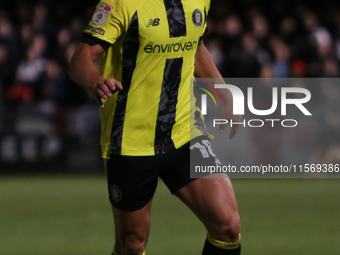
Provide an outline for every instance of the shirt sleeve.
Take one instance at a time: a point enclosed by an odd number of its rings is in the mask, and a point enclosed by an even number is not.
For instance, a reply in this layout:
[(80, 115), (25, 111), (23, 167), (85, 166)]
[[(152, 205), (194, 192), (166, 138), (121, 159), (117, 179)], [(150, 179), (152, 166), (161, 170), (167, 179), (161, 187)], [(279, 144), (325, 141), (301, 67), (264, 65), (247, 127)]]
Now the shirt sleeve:
[(87, 43), (91, 45), (98, 44), (107, 48), (107, 46), (112, 45), (117, 39), (124, 31), (125, 23), (125, 17), (123, 7), (121, 0), (105, 0), (105, 2), (101, 2), (96, 6), (96, 10), (93, 15), (91, 20), (88, 25), (84, 31), (84, 35), (82, 41)]
[(203, 18), (203, 23), (202, 32), (200, 40), (201, 40), (204, 35), (208, 32), (207, 23), (208, 13), (210, 9), (210, 0), (208, 1), (206, 1), (204, 9)]

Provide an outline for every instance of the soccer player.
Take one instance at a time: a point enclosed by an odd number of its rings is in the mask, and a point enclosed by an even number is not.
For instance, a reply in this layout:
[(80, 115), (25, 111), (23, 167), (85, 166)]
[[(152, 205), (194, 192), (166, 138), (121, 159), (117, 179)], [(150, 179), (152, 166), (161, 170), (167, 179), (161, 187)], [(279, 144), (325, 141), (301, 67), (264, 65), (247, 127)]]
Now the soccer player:
[[(208, 137), (199, 111), (189, 100), (194, 98), (190, 83), (190, 78), (221, 78), (202, 41), (202, 37), (206, 29), (207, 12), (210, 6), (210, 0), (105, 0), (99, 3), (91, 21), (85, 30), (82, 40), (75, 52), (70, 65), (70, 77), (77, 83), (94, 94), (100, 105), (102, 124), (101, 145), (106, 167), (109, 196), (112, 207), (115, 224), (115, 242), (113, 255), (145, 254), (145, 249), (149, 232), (151, 201), (157, 185), (158, 177), (162, 179), (172, 193), (181, 199), (203, 223), (208, 232), (202, 255), (217, 255), (240, 254), (240, 220), (232, 186), (229, 178), (209, 178), (191, 179), (189, 171), (190, 165), (190, 153), (201, 153), (199, 149), (190, 146), (190, 138), (196, 143), (207, 144)], [(224, 101), (221, 111), (221, 118), (240, 121), (241, 116), (232, 116), (232, 99), (230, 91), (219, 91)], [(234, 125), (228, 137), (233, 137), (238, 129)], [(211, 156), (202, 160), (214, 164), (215, 158)], [(99, 57), (101, 61), (101, 72), (95, 63)], [(224, 131), (225, 126), (221, 126), (219, 130)]]

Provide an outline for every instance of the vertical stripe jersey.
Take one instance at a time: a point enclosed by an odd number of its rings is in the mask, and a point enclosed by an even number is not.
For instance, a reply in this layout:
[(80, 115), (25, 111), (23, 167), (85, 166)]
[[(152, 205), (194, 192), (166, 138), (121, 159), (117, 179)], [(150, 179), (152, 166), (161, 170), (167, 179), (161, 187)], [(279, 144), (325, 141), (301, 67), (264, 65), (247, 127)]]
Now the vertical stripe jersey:
[(113, 78), (122, 83), (123, 89), (104, 102), (105, 106), (101, 111), (102, 127), (101, 142), (103, 157), (108, 158), (112, 154), (135, 156), (157, 155), (182, 146), (194, 137), (206, 134), (202, 118), (195, 102), (189, 102), (194, 99), (192, 85), (189, 79), (194, 78), (194, 70), (195, 56), (200, 40), (206, 29), (206, 19), (210, 4), (210, 0), (107, 0), (99, 3), (93, 16), (84, 33), (82, 41), (91, 45), (100, 44), (105, 50), (101, 57), (101, 72), (105, 79)]

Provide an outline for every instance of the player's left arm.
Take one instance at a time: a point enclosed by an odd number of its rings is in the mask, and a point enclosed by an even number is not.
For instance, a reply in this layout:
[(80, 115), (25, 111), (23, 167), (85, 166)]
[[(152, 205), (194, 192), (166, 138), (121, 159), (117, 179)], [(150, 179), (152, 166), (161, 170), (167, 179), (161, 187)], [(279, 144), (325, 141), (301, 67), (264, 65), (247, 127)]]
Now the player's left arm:
[[(209, 53), (204, 44), (202, 39), (198, 47), (195, 57), (195, 74), (194, 72), (196, 78), (212, 78), (216, 79), (215, 84), (221, 84), (225, 83), (220, 73), (215, 65), (212, 60)], [(221, 119), (233, 120), (233, 122), (239, 122), (243, 119), (241, 115), (233, 115), (233, 98), (231, 92), (227, 89), (216, 89), (221, 97), (223, 104), (221, 108)], [(233, 125), (230, 132), (229, 137), (231, 139), (234, 137), (238, 129), (238, 125)], [(226, 128), (226, 124), (220, 126), (220, 132), (223, 133)]]

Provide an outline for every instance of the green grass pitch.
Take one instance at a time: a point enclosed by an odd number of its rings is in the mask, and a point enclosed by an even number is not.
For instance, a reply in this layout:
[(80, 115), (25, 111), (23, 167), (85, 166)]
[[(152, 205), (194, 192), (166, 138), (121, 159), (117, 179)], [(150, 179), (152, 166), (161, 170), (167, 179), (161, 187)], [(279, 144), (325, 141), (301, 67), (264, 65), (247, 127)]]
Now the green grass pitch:
[[(1, 176), (0, 181), (0, 255), (110, 255), (114, 240), (113, 222), (107, 197), (105, 176), (55, 176), (5, 177)], [(284, 255), (288, 254), (309, 255), (317, 255), (321, 254), (340, 255), (340, 179), (295, 179), (234, 179), (233, 182), (241, 216), (243, 255)], [(153, 203), (151, 230), (148, 246), (146, 251), (147, 255), (200, 255), (206, 233), (203, 227), (191, 212), (176, 198), (171, 195), (160, 181)]]

